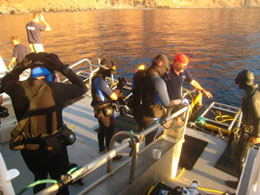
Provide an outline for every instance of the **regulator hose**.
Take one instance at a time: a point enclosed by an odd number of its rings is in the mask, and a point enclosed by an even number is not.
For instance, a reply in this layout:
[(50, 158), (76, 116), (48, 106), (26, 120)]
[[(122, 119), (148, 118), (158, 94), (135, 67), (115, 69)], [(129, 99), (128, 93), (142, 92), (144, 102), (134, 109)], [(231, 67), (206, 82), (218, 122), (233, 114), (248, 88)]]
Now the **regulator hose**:
[[(54, 184), (58, 183), (58, 181), (53, 179), (44, 179), (42, 180), (38, 180), (28, 185), (17, 194), (17, 195), (21, 195), (22, 194), (29, 189), (32, 188), (37, 185), (50, 183)], [(78, 166), (71, 168), (67, 173), (67, 174), (71, 174), (71, 173), (80, 168), (81, 167), (76, 167)]]
[(37, 185), (49, 183), (56, 184), (57, 182), (57, 180), (49, 179), (45, 179), (41, 180), (38, 180), (28, 185), (17, 194), (20, 195), (22, 194), (29, 189)]
[(231, 121), (235, 120), (233, 116), (229, 115), (222, 115), (221, 111), (217, 110), (216, 113), (218, 114), (215, 118), (216, 121), (223, 123), (227, 121)]

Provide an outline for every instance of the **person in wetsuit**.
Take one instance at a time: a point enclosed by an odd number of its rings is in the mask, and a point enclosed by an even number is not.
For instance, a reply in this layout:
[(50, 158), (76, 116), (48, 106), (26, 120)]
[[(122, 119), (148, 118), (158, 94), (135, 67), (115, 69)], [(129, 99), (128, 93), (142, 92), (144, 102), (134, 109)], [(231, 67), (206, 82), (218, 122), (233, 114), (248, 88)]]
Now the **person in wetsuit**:
[[(51, 134), (55, 131), (64, 127), (62, 112), (63, 108), (71, 101), (81, 97), (87, 90), (87, 88), (80, 78), (70, 69), (60, 61), (57, 55), (53, 54), (41, 53), (39, 54), (30, 54), (26, 56), (24, 60), (13, 68), (1, 81), (1, 90), (7, 93), (11, 98), (16, 117), (19, 123), (24, 119), (28, 118), (34, 122), (35, 127), (29, 123), (29, 125), (25, 125), (22, 130), (24, 136), (30, 138), (37, 138), (47, 134)], [(49, 174), (52, 179), (58, 180), (62, 174), (67, 172), (69, 165), (69, 160), (66, 146), (62, 146), (61, 151), (54, 154), (50, 153), (45, 147), (41, 147), (37, 144), (34, 148), (25, 148), (21, 150), (21, 154), (29, 170), (33, 173), (35, 181), (43, 179), (47, 179)], [(53, 70), (58, 71), (68, 78), (71, 84), (53, 82), (51, 74)], [(24, 81), (19, 81), (19, 76), (26, 68), (31, 68), (31, 77)], [(35, 100), (36, 108), (32, 109), (28, 94), (29, 92), (33, 97), (37, 96), (37, 100)], [(36, 193), (46, 188), (46, 184), (33, 186), (33, 192)], [(64, 195), (69, 194), (68, 188), (64, 187), (58, 194)], [(12, 140), (15, 136), (13, 130), (12, 135)], [(43, 90), (39, 96), (40, 90)]]
[(98, 120), (99, 126), (98, 135), (97, 133), (98, 140), (99, 152), (103, 152), (109, 149), (109, 144), (112, 137), (114, 133), (114, 126), (115, 128), (114, 119), (114, 109), (111, 103), (114, 101), (117, 101), (120, 96), (120, 91), (118, 88), (113, 91), (105, 79), (110, 76), (115, 72), (116, 68), (112, 60), (108, 57), (104, 57), (101, 61), (100, 69), (96, 72), (91, 81), (92, 85), (91, 90), (93, 99), (91, 104), (94, 109), (94, 115)]
[[(153, 58), (151, 66), (146, 70), (140, 70), (135, 73), (133, 80), (133, 114), (138, 126), (139, 131), (142, 131), (154, 123), (154, 118), (160, 118), (166, 113), (166, 109), (170, 104), (170, 100), (168, 94), (166, 85), (164, 81), (161, 77), (164, 73), (168, 71), (169, 65), (167, 56), (163, 55), (158, 55)], [(145, 145), (147, 145), (153, 141), (156, 135), (157, 131), (153, 131), (152, 133), (148, 134), (145, 138)]]
[[(260, 141), (260, 92), (257, 84), (254, 83), (254, 75), (251, 71), (247, 70), (242, 70), (244, 71), (239, 72), (235, 80), (235, 82), (239, 87), (241, 89), (245, 92), (242, 98), (241, 104), (241, 108), (243, 115), (242, 121), (241, 132), (240, 136), (236, 150), (236, 162), (237, 162), (236, 166), (238, 170), (240, 177), (247, 154), (250, 148), (254, 147), (255, 145), (259, 145)], [(229, 187), (236, 188), (238, 184), (238, 181), (226, 181), (226, 183)]]

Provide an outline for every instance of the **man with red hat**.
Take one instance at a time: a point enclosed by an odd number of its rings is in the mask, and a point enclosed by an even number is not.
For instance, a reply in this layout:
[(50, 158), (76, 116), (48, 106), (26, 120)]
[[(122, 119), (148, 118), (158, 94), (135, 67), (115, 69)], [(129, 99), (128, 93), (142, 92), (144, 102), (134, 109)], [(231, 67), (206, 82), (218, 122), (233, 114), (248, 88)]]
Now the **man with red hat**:
[(192, 76), (186, 69), (189, 62), (189, 58), (184, 54), (180, 53), (175, 56), (173, 61), (171, 70), (167, 73), (163, 75), (163, 78), (166, 82), (169, 95), (171, 101), (175, 101), (175, 104), (180, 104), (182, 101), (182, 82), (185, 81), (189, 82), (194, 88), (202, 92), (207, 98), (211, 98), (213, 97), (211, 93), (204, 89)]

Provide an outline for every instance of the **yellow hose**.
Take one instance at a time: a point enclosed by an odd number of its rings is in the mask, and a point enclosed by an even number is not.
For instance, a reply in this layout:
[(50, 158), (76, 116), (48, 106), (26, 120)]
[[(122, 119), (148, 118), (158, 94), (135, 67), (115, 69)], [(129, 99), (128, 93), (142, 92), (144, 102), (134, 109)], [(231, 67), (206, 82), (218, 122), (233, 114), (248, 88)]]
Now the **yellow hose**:
[(181, 177), (185, 171), (186, 169), (184, 167), (175, 179), (177, 179)]
[(200, 93), (199, 92), (195, 98), (193, 98), (193, 97), (190, 91), (191, 90), (189, 90), (185, 88), (182, 89), (185, 90), (189, 95), (191, 99), (190, 108), (190, 112), (189, 117), (192, 115), (193, 109), (197, 103), (198, 104), (201, 105), (201, 103), (200, 103), (202, 100), (202, 94)]
[(220, 112), (219, 110), (215, 112), (219, 115), (215, 117), (215, 120), (219, 122), (222, 122), (231, 121), (235, 120), (233, 116), (229, 115), (222, 115), (221, 111)]
[(74, 132), (76, 128), (77, 127), (73, 124), (72, 124), (68, 127)]
[(220, 194), (224, 194), (224, 192), (217, 190), (209, 189), (211, 188), (198, 187), (199, 190), (205, 191), (212, 192)]

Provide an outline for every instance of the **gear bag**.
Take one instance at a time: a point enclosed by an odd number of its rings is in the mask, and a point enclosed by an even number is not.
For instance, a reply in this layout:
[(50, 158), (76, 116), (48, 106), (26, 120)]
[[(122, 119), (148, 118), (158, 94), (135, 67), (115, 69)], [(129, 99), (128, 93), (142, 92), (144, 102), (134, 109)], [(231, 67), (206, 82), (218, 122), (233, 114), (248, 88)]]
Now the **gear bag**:
[(70, 145), (72, 145), (76, 140), (76, 136), (71, 129), (69, 129), (65, 124), (63, 127), (58, 130), (54, 131), (52, 134), (48, 135), (49, 134), (42, 135), (38, 137), (32, 138), (25, 138), (23, 132), (16, 136), (11, 138), (10, 145), (10, 149), (15, 150), (20, 150), (24, 149), (31, 150), (37, 150), (41, 149), (47, 151), (51, 154), (53, 155), (57, 154), (62, 150), (63, 146)]
[[(47, 86), (46, 82), (40, 87), (36, 95), (32, 96), (30, 89), (29, 82), (25, 80), (22, 84), (30, 103), (28, 110), (24, 113), (24, 119), (20, 120), (17, 125), (11, 133), (11, 139), (9, 145), (10, 149), (15, 150), (20, 150), (24, 149), (31, 150), (37, 150), (42, 149), (47, 151), (52, 154), (56, 154), (61, 150), (63, 146), (72, 144), (75, 142), (76, 138), (75, 134), (65, 125), (61, 128), (55, 131), (54, 130), (51, 134), (47, 134), (49, 133), (37, 135), (37, 116), (33, 116), (27, 117), (29, 110), (36, 110), (37, 106), (37, 102), (39, 98), (42, 94), (44, 90)], [(30, 128), (31, 132), (28, 132)]]

